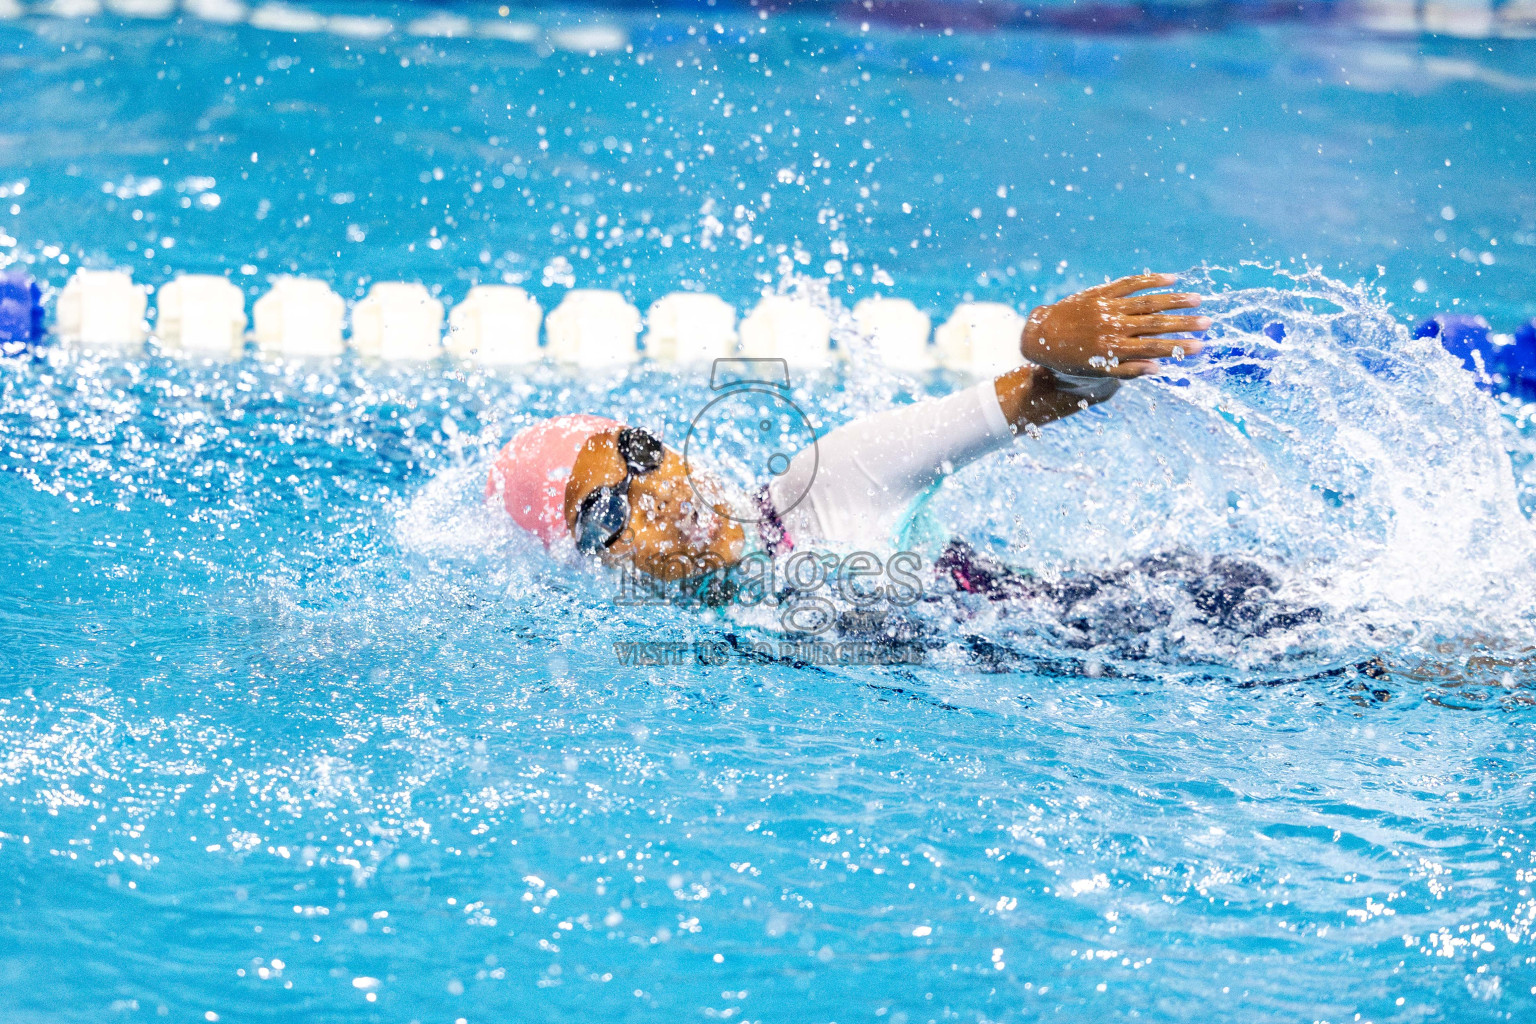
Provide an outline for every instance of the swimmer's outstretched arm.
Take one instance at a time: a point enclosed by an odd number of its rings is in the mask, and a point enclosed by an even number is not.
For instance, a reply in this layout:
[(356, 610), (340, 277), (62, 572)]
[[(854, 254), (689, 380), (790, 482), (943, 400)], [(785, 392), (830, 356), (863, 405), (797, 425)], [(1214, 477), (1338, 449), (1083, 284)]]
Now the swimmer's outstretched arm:
[(802, 542), (818, 539), (858, 545), (887, 535), (905, 519), (917, 498), (944, 477), (1011, 443), (1019, 432), (1057, 420), (1109, 398), (1121, 380), (1156, 371), (1155, 359), (1201, 349), (1197, 341), (1151, 337), (1158, 334), (1201, 331), (1210, 326), (1208, 318), (1165, 314), (1167, 310), (1198, 306), (1197, 295), (1165, 294), (1134, 297), (1135, 292), (1174, 283), (1174, 275), (1146, 274), (1091, 288), (1031, 313), (1021, 340), (1021, 354), (1031, 361), (992, 380), (936, 400), (891, 408), (837, 428), (791, 460), (788, 471), (770, 485), (770, 496), (790, 536)]
[(1142, 274), (1091, 287), (1050, 305), (1037, 308), (1029, 315), (1021, 340), (1021, 354), (1032, 363), (998, 376), (993, 383), (1005, 416), (1016, 431), (1054, 421), (1111, 397), (1119, 381), (1158, 372), (1157, 359), (1201, 351), (1200, 341), (1155, 336), (1203, 331), (1211, 325), (1207, 317), (1169, 314), (1169, 310), (1193, 308), (1201, 303), (1198, 295), (1171, 293), (1136, 296), (1136, 292), (1175, 283), (1175, 274)]

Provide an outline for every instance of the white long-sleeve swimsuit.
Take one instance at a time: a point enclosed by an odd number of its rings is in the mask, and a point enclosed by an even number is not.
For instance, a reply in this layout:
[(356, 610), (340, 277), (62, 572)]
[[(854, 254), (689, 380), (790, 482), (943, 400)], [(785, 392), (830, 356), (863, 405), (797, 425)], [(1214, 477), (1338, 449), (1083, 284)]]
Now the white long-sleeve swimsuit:
[(985, 456), (1010, 446), (1015, 435), (1001, 408), (993, 382), (989, 380), (945, 397), (889, 409), (834, 429), (792, 458), (786, 472), (768, 485), (768, 497), (785, 536), (770, 547), (823, 543), (841, 546), (883, 547), (897, 538), (918, 499), (948, 475)]

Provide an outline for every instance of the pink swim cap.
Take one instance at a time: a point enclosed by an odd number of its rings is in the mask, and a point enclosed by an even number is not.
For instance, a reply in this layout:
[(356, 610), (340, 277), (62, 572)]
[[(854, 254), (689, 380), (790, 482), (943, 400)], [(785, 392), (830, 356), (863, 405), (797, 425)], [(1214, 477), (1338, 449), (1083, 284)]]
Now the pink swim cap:
[(602, 417), (584, 414), (571, 414), (550, 418), (528, 426), (515, 435), (497, 456), (490, 471), (486, 489), (487, 498), (500, 494), (507, 511), (518, 525), (540, 537), (547, 547), (568, 533), (564, 513), (564, 498), (566, 485), (581, 447), (593, 435), (622, 428), (622, 423)]

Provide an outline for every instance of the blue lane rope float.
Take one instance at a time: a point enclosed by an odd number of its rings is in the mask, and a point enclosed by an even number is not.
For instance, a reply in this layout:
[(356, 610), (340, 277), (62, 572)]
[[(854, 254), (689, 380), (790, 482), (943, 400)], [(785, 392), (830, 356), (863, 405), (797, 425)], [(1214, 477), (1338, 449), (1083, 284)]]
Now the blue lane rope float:
[(1511, 341), (1502, 344), (1499, 336), (1492, 334), (1485, 317), (1465, 314), (1439, 314), (1420, 324), (1414, 331), (1414, 338), (1437, 337), (1448, 353), (1461, 360), (1466, 369), (1479, 375), (1480, 381), (1491, 390), (1509, 392), (1523, 398), (1536, 397), (1536, 318), (1517, 327)]
[(1522, 398), (1536, 398), (1536, 318), (1531, 318), (1515, 329), (1512, 343), (1502, 349), (1503, 361), (1501, 371), (1510, 390)]
[(31, 276), (21, 271), (8, 271), (0, 274), (0, 343), (7, 354), (22, 350), (42, 339), (44, 332), (44, 310), (39, 285)]
[(1414, 338), (1438, 338), (1448, 353), (1461, 360), (1465, 368), (1474, 372), (1492, 372), (1495, 348), (1491, 340), (1489, 323), (1482, 316), (1463, 314), (1438, 314), (1419, 324), (1412, 334)]

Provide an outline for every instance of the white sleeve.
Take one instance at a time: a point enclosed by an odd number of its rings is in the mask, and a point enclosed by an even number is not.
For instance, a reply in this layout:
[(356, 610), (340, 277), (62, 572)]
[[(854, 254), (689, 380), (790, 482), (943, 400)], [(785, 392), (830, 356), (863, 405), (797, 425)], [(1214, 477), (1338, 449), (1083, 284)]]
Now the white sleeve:
[(999, 404), (993, 382), (989, 380), (943, 398), (890, 409), (836, 428), (793, 458), (786, 473), (770, 484), (769, 493), (789, 538), (797, 545), (819, 542), (864, 546), (884, 546), (892, 540), (917, 498), (947, 475), (988, 454), (1010, 446), (1015, 435)]

